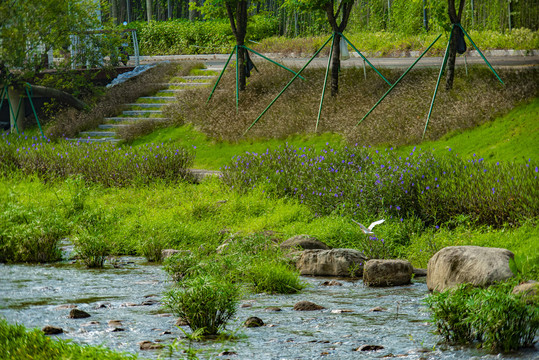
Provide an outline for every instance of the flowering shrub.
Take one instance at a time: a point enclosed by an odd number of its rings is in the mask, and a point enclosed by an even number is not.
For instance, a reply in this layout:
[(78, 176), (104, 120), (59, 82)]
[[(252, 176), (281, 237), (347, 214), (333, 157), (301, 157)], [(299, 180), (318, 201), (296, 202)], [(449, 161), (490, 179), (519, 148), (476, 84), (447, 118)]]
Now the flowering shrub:
[(270, 194), (292, 197), (307, 205), (319, 215), (338, 214), (370, 219), (376, 213), (401, 219), (415, 215), (427, 223), (436, 224), (445, 222), (460, 214), (469, 215), (477, 224), (499, 225), (518, 222), (522, 218), (539, 216), (539, 194), (538, 167), (530, 161), (525, 164), (510, 164), (488, 163), (481, 159), (465, 161), (455, 156), (436, 156), (432, 153), (415, 150), (404, 156), (391, 149), (382, 151), (357, 146), (334, 149), (329, 147), (318, 152), (309, 148), (295, 148), (288, 146), (260, 154), (252, 153), (237, 157), (223, 169), (222, 181), (230, 187), (240, 191), (258, 188)]
[(183, 148), (177, 148), (167, 144), (153, 144), (135, 148), (118, 146), (108, 143), (63, 142), (53, 143), (48, 139), (32, 138), (22, 135), (3, 135), (0, 139), (0, 173), (4, 173), (18, 169), (26, 174), (34, 174), (46, 181), (66, 178), (73, 175), (82, 175), (86, 181), (97, 183), (107, 186), (124, 186), (136, 184), (145, 184), (156, 179), (163, 179), (169, 181), (186, 180), (190, 174), (187, 168), (191, 165), (194, 159), (194, 152)]

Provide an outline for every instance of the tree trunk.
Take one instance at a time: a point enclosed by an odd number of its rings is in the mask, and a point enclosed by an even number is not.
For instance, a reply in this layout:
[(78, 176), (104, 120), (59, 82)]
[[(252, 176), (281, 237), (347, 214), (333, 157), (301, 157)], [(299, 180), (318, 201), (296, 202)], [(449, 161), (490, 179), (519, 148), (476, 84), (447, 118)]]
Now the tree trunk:
[(152, 0), (146, 0), (146, 7), (147, 19), (149, 23), (152, 19)]
[[(452, 30), (452, 34), (451, 41), (449, 47), (448, 63), (447, 64), (446, 90), (452, 89), (454, 79), (455, 69), (456, 56), (457, 52), (457, 27), (453, 25)], [(459, 9), (458, 14), (455, 7), (455, 0), (448, 0), (448, 12), (449, 18), (452, 24), (456, 24), (460, 23), (465, 3), (465, 0), (460, 0)]]
[(340, 45), (341, 35), (336, 34), (333, 41), (333, 53), (331, 63), (331, 95), (335, 97), (338, 93), (339, 88), (338, 83), (340, 67), (341, 60), (340, 59)]
[[(344, 1), (344, 0), (340, 2), (336, 12), (334, 9), (334, 5), (333, 1), (327, 3), (325, 10), (328, 18), (328, 21), (332, 28), (335, 36), (333, 47), (333, 55), (331, 61), (331, 95), (335, 97), (338, 93), (339, 84), (338, 86), (340, 66), (340, 42), (341, 36), (337, 33), (342, 33), (345, 29), (347, 25), (354, 2), (354, 0)], [(340, 14), (342, 10), (342, 19), (340, 24), (337, 24), (337, 19)]]
[(113, 20), (115, 25), (118, 25), (119, 16), (118, 15), (118, 0), (111, 0), (111, 15), (114, 20)]
[(245, 39), (247, 26), (247, 0), (237, 0), (235, 12), (229, 3), (225, 1), (225, 6), (230, 23), (232, 31), (236, 39), (236, 45), (238, 46), (237, 59), (237, 63), (239, 71), (238, 76), (238, 86), (240, 91), (244, 91), (246, 87), (245, 64), (245, 50), (243, 47)]

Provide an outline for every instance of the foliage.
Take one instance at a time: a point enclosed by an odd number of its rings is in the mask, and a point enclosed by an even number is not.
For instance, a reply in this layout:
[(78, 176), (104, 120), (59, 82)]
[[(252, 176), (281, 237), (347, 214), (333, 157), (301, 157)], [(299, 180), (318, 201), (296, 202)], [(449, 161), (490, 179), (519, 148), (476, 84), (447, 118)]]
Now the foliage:
[(30, 138), (24, 135), (9, 135), (3, 134), (0, 144), (1, 151), (10, 155), (2, 155), (14, 163), (8, 167), (15, 168), (28, 175), (36, 175), (45, 181), (49, 181), (79, 175), (86, 181), (101, 184), (105, 186), (129, 186), (137, 183), (141, 184), (160, 179), (171, 181), (181, 181), (189, 178), (188, 169), (195, 155), (187, 149), (174, 147), (167, 144), (154, 144), (136, 148), (129, 147), (125, 148), (111, 144), (61, 141), (57, 143), (36, 137)]
[(487, 163), (482, 159), (464, 161), (457, 156), (441, 155), (414, 150), (403, 157), (392, 149), (380, 151), (358, 146), (338, 148), (329, 147), (318, 150), (287, 146), (263, 153), (248, 153), (233, 160), (230, 165), (225, 167), (222, 178), (225, 184), (237, 191), (246, 191), (257, 188), (272, 194), (294, 198), (310, 207), (318, 215), (342, 214), (367, 218), (375, 214), (384, 214), (399, 218), (416, 216), (429, 224), (439, 224), (459, 215), (470, 216), (475, 223), (500, 226), (506, 223), (515, 223), (539, 215), (537, 178), (538, 166), (530, 162), (521, 165), (513, 164)]
[[(19, 0), (3, 1), (0, 7), (0, 37), (2, 41), (0, 45), (0, 64), (8, 69), (23, 69), (16, 76), (25, 77), (33, 72), (39, 72), (44, 65), (42, 57), (52, 46), (57, 50), (66, 51), (71, 44), (70, 36), (75, 35), (83, 36), (84, 40), (78, 44), (78, 55), (74, 58), (65, 58), (67, 69), (72, 63), (79, 64), (98, 64), (103, 58), (115, 45), (118, 40), (114, 33), (110, 32), (105, 35), (87, 33), (91, 29), (98, 29), (110, 24), (101, 24), (97, 15), (99, 8), (99, 3), (92, 0), (79, 0), (75, 1), (61, 0), (45, 0), (41, 1)], [(8, 75), (2, 71), (1, 77)], [(41, 14), (37, 18), (34, 14)]]
[(167, 307), (176, 315), (185, 320), (193, 331), (202, 329), (204, 335), (214, 335), (224, 329), (227, 323), (234, 315), (236, 311), (239, 298), (238, 286), (215, 277), (205, 276), (199, 276), (182, 283), (183, 288), (174, 288), (167, 293), (164, 301)]
[(52, 262), (61, 260), (61, 252), (59, 248), (59, 242), (67, 233), (65, 226), (65, 221), (57, 214), (51, 214), (41, 208), (27, 208), (17, 203), (15, 194), (10, 194), (11, 198), (7, 203), (3, 203), (2, 210), (0, 213), (0, 262), (22, 262), (39, 263)]
[(434, 293), (425, 300), (432, 314), (433, 320), (439, 333), (447, 342), (459, 344), (469, 344), (476, 340), (480, 341), (483, 347), (491, 351), (498, 351), (505, 352), (532, 345), (539, 328), (539, 307), (533, 303), (529, 304), (518, 295), (512, 294), (512, 288), (519, 282), (515, 281), (508, 281), (485, 289), (475, 288), (469, 285), (461, 285), (456, 288), (440, 293)]
[(296, 293), (302, 290), (305, 286), (305, 284), (301, 282), (298, 272), (291, 269), (289, 265), (283, 262), (255, 262), (252, 267), (248, 269), (248, 277), (253, 285), (254, 291), (258, 293), (263, 292), (269, 293), (288, 294)]
[(74, 240), (76, 253), (82, 262), (89, 268), (102, 268), (107, 257), (111, 252), (111, 248), (110, 243), (106, 240), (105, 236), (94, 229), (91, 231), (81, 228)]
[(137, 359), (137, 355), (118, 353), (100, 346), (87, 346), (75, 344), (65, 340), (51, 338), (38, 329), (27, 330), (24, 326), (16, 324), (10, 324), (4, 319), (0, 318), (0, 347), (2, 350), (2, 358), (8, 360), (17, 360), (30, 359), (37, 360), (60, 359), (85, 360), (90, 359), (107, 359), (114, 360)]

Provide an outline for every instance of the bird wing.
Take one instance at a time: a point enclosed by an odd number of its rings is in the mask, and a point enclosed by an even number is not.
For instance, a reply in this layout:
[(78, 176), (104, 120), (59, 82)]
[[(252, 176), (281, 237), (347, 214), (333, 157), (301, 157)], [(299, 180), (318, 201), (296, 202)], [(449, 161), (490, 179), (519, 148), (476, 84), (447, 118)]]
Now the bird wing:
[(370, 227), (369, 225), (368, 230), (372, 231), (373, 227), (380, 224), (384, 222), (385, 220), (386, 219), (382, 219), (377, 221), (376, 221), (370, 224)]
[(352, 219), (352, 221), (358, 225), (364, 233), (369, 233), (370, 231), (362, 224)]

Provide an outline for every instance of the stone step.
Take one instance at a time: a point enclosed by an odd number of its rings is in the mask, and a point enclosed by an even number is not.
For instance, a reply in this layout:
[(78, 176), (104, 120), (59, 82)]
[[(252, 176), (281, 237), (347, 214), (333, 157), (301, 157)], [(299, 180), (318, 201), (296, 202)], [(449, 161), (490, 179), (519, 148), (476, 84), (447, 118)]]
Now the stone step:
[(162, 111), (160, 110), (126, 110), (122, 112), (124, 116), (125, 115), (130, 116), (139, 115), (158, 114), (162, 114)]
[(84, 143), (88, 143), (105, 142), (109, 142), (116, 143), (121, 141), (121, 139), (119, 139), (108, 137), (104, 137), (106, 138), (66, 138), (67, 141), (74, 141)]
[(166, 90), (161, 90), (158, 92), (165, 93), (178, 93), (183, 92), (186, 90), (184, 89), (164, 89)]
[(116, 132), (112, 131), (84, 131), (79, 133), (79, 135), (82, 137), (112, 137), (116, 136)]
[(104, 129), (104, 130), (108, 129), (112, 129), (123, 128), (128, 126), (130, 125), (124, 124), (101, 124), (97, 127), (100, 129)]
[(181, 78), (188, 80), (209, 80), (217, 77), (218, 76), (210, 75), (197, 75), (193, 76), (189, 75), (191, 76), (182, 76)]
[(128, 104), (125, 105), (129, 106), (145, 108), (159, 108), (170, 105), (167, 103), (132, 103)]
[(160, 118), (140, 117), (109, 117), (104, 119), (104, 120), (108, 121), (117, 122), (134, 122), (142, 120), (161, 121), (165, 121), (170, 120), (169, 118), (159, 117)]
[(151, 96), (149, 97), (142, 97), (138, 99), (141, 99), (158, 101), (175, 101), (176, 98), (173, 96)]

